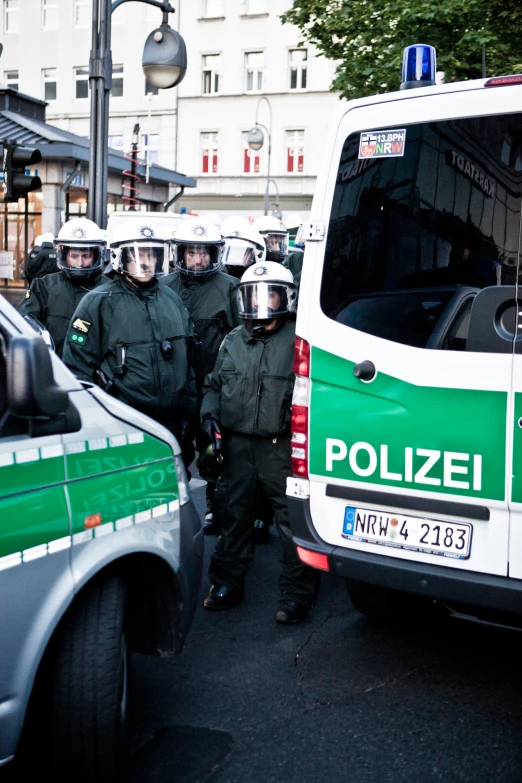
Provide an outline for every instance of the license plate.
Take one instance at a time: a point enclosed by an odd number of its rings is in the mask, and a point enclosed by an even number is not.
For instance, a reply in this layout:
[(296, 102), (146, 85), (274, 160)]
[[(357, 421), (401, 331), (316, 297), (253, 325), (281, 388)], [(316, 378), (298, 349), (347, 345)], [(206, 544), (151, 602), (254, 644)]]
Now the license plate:
[(456, 523), (399, 514), (358, 507), (346, 507), (342, 535), (346, 539), (425, 553), (457, 559), (468, 559), (470, 555), (472, 534), (472, 525), (468, 523)]

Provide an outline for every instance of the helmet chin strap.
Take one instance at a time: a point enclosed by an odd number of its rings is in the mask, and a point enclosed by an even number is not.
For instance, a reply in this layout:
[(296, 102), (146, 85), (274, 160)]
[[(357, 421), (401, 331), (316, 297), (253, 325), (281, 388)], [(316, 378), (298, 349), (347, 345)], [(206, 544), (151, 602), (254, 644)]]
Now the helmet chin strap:
[[(270, 319), (247, 320), (246, 325), (247, 330), (255, 337), (261, 337), (267, 335), (276, 330), (278, 324), (279, 318), (268, 318)], [(267, 328), (272, 324), (272, 328)]]

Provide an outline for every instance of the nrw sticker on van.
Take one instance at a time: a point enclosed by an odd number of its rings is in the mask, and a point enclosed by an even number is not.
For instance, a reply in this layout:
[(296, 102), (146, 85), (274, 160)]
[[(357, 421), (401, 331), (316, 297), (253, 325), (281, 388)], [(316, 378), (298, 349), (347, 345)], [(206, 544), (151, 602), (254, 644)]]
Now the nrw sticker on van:
[(400, 157), (404, 156), (406, 136), (406, 129), (394, 129), (390, 130), (381, 130), (361, 132), (358, 158), (362, 159), (392, 157)]

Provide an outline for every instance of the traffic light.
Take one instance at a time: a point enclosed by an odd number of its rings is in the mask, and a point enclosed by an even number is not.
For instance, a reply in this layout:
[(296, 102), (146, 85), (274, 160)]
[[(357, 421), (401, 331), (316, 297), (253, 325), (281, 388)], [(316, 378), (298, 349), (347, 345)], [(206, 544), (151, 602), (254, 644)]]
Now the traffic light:
[(5, 190), (3, 202), (15, 202), (24, 197), (30, 192), (40, 189), (42, 185), (40, 178), (26, 173), (26, 168), (40, 162), (42, 158), (40, 150), (34, 147), (19, 146), (14, 141), (3, 140), (4, 170), (4, 182)]

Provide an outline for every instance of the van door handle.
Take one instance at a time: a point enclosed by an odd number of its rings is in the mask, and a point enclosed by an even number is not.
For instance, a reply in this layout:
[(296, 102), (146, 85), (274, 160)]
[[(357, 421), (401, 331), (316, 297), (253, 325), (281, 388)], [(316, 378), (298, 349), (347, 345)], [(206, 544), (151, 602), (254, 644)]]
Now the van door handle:
[(370, 360), (365, 360), (355, 365), (353, 369), (353, 373), (355, 377), (363, 381), (368, 381), (373, 380), (376, 374), (376, 370), (375, 366)]

